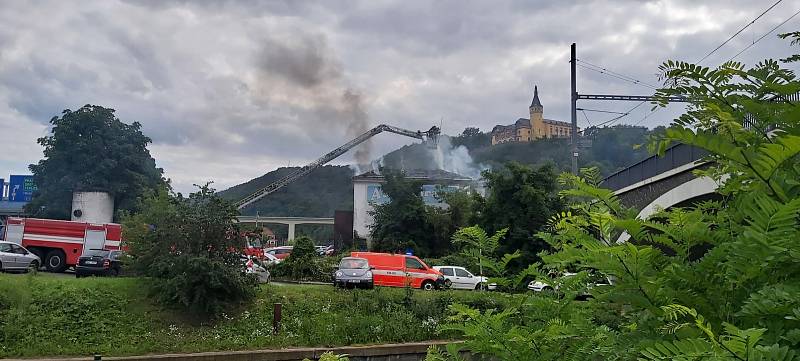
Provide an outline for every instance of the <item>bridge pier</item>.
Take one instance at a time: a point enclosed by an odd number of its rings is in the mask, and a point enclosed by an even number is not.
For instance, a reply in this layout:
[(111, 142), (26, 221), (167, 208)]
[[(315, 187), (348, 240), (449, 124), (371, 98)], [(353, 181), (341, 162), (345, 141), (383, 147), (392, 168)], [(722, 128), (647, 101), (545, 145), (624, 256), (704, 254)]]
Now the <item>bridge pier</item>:
[(295, 229), (296, 223), (291, 222), (289, 223), (288, 224), (288, 236), (287, 238), (290, 243), (292, 243), (295, 238)]

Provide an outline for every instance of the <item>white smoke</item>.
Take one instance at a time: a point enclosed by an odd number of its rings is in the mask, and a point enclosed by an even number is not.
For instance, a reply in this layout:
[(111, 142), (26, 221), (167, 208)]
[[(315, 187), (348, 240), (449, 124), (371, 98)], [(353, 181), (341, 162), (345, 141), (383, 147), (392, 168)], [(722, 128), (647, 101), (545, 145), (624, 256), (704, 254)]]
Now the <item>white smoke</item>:
[(485, 165), (475, 163), (470, 155), (468, 150), (465, 146), (461, 145), (454, 148), (448, 136), (440, 136), (438, 142), (438, 147), (434, 148), (428, 148), (437, 168), (443, 170), (472, 178), (476, 180), (480, 179), (482, 171), (490, 168)]

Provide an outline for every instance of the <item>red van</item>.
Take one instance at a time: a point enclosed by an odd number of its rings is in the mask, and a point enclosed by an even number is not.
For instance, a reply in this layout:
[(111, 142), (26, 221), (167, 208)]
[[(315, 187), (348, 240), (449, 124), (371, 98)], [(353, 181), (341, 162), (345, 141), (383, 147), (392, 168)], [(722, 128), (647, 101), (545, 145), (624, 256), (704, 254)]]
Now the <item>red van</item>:
[(367, 252), (351, 252), (351, 256), (367, 259), (372, 269), (374, 285), (380, 286), (403, 287), (409, 283), (412, 288), (418, 288), (428, 290), (443, 288), (445, 279), (440, 272), (430, 267), (417, 257), (399, 254)]

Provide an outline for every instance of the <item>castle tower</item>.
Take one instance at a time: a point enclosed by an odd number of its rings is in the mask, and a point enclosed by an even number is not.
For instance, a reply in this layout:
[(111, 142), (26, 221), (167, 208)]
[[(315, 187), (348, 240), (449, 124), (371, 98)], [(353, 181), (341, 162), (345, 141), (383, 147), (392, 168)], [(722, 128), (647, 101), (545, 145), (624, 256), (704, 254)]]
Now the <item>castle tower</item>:
[(534, 88), (534, 93), (531, 105), (529, 106), (532, 137), (533, 138), (542, 138), (547, 136), (547, 134), (543, 119), (543, 107), (539, 99), (538, 94), (538, 88), (536, 85)]

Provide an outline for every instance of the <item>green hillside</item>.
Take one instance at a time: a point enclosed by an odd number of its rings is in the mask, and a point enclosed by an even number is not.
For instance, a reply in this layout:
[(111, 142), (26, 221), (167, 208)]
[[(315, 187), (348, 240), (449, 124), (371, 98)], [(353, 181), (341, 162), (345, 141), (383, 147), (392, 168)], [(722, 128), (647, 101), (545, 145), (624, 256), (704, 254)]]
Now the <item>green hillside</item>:
[[(324, 166), (305, 177), (262, 199), (242, 211), (246, 215), (284, 216), (332, 217), (335, 210), (352, 210), (352, 182), (353, 170), (347, 166)], [(475, 163), (487, 167), (496, 167), (508, 161), (514, 161), (526, 164), (537, 165), (552, 162), (561, 170), (568, 171), (571, 163), (568, 141), (563, 139), (549, 139), (526, 143), (511, 143), (491, 146), (489, 134), (473, 130), (456, 137), (448, 138), (453, 147), (465, 146)], [(660, 129), (652, 130), (642, 127), (617, 126), (613, 127), (586, 130), (592, 146), (581, 150), (580, 166), (598, 166), (605, 176), (644, 158), (648, 155), (644, 147), (634, 149), (635, 145), (644, 144), (651, 133)], [(418, 143), (404, 146), (385, 155), (383, 161), (384, 167), (395, 169), (437, 169), (437, 163), (431, 151), (424, 145)], [(298, 169), (297, 167), (277, 169), (262, 176), (220, 192), (225, 199), (238, 200)], [(448, 140), (443, 140), (442, 145), (446, 147)]]
[[(470, 128), (460, 135), (449, 139), (454, 147), (463, 146), (467, 148), (474, 163), (491, 168), (499, 166), (508, 161), (516, 161), (524, 164), (539, 165), (546, 163), (554, 163), (561, 171), (569, 171), (571, 166), (569, 141), (565, 139), (545, 139), (527, 143), (509, 143), (492, 146), (490, 135)], [(579, 167), (598, 166), (604, 175), (611, 174), (649, 156), (645, 147), (636, 147), (646, 143), (648, 136), (654, 132), (662, 131), (663, 128), (650, 129), (623, 125), (605, 128), (591, 128), (586, 130), (586, 139), (591, 141), (591, 146), (580, 149)], [(383, 158), (383, 165), (389, 168), (408, 169), (436, 169), (436, 163), (431, 152), (423, 144), (412, 144), (389, 153)]]
[[(347, 166), (325, 166), (315, 170), (306, 176), (249, 206), (241, 211), (243, 215), (281, 216), (332, 217), (335, 210), (352, 210), (352, 182), (353, 170)], [(283, 167), (218, 193), (225, 199), (238, 200), (299, 169), (298, 167)]]

